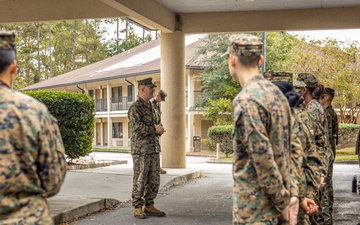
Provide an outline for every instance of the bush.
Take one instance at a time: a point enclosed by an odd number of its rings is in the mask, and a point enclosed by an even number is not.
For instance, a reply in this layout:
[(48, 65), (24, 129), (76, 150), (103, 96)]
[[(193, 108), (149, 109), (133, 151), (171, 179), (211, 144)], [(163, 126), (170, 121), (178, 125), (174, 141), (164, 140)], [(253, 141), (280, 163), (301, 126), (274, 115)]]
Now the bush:
[(201, 141), (202, 150), (215, 151), (216, 149), (216, 145), (213, 145), (211, 139), (207, 138), (202, 138)]
[(360, 125), (354, 124), (339, 124), (339, 142), (337, 146), (337, 149), (347, 148), (350, 147), (354, 147), (356, 143), (357, 139), (357, 135), (360, 128)]
[(228, 156), (233, 153), (233, 147), (232, 134), (233, 126), (231, 125), (226, 125), (222, 126), (216, 126), (210, 127), (208, 131), (208, 135), (211, 140), (211, 142), (215, 147), (218, 142), (220, 145), (220, 151), (227, 155), (226, 156), (226, 157), (230, 157)]
[(44, 90), (38, 91), (27, 91), (25, 93), (40, 101), (46, 105), (52, 115), (57, 119), (64, 144), (66, 155), (71, 159), (75, 159), (89, 154), (92, 150), (92, 145), (94, 122), (94, 108), (95, 104), (93, 99), (87, 94), (83, 94), (67, 92), (59, 92)]

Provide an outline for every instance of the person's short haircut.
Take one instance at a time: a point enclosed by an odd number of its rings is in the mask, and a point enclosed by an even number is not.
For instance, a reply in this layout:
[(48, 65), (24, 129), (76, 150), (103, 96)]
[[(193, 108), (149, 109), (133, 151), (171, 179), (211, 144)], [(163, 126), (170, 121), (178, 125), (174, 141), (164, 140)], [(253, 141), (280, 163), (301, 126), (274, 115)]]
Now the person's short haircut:
[(0, 48), (0, 73), (1, 73), (13, 63), (16, 58), (15, 55), (15, 51), (11, 50), (1, 50)]
[(260, 56), (258, 55), (254, 56), (237, 56), (239, 61), (244, 67), (249, 68), (254, 67), (258, 67), (259, 59), (260, 61)]

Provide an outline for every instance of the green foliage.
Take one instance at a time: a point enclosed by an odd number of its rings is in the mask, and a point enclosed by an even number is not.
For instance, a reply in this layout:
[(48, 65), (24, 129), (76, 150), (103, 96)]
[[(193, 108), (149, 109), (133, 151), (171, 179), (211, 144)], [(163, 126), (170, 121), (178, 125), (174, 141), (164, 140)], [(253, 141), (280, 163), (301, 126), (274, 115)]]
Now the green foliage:
[(206, 138), (202, 138), (201, 141), (202, 150), (204, 150), (215, 151), (216, 149), (216, 145), (213, 144), (210, 139)]
[(220, 151), (227, 155), (226, 156), (226, 157), (230, 157), (228, 156), (233, 153), (233, 147), (232, 134), (233, 126), (231, 125), (225, 125), (221, 126), (216, 126), (210, 127), (208, 131), (208, 135), (211, 140), (211, 142), (215, 147), (218, 142), (220, 145)]
[(222, 98), (214, 100), (210, 99), (206, 104), (207, 111), (205, 113), (205, 117), (208, 119), (215, 121), (215, 125), (228, 125), (232, 124), (232, 116), (230, 112), (232, 111), (232, 104), (230, 99), (229, 99)]
[(360, 125), (358, 124), (345, 124), (341, 123), (340, 122), (339, 127), (340, 132), (341, 130), (350, 131), (354, 131), (359, 129), (360, 127)]
[[(199, 48), (199, 52), (205, 56), (203, 62), (202, 62), (206, 69), (204, 71), (198, 78), (202, 84), (202, 98), (197, 101), (194, 108), (200, 107), (208, 109), (205, 114), (206, 118), (213, 121), (217, 125), (224, 125), (232, 123), (232, 116), (231, 118), (232, 108), (231, 104), (233, 98), (242, 90), (239, 84), (233, 80), (229, 73), (227, 57), (221, 57), (221, 54), (226, 51), (228, 43), (229, 34), (210, 34), (205, 39), (206, 45)], [(266, 41), (267, 59), (267, 69), (270, 70), (279, 71), (288, 70), (292, 62), (291, 57), (293, 45), (299, 41), (292, 36), (284, 32), (268, 32)], [(258, 32), (253, 34), (261, 37), (261, 33)]]
[(59, 92), (42, 90), (40, 91), (29, 91), (25, 93), (37, 99), (45, 104), (48, 108), (50, 112), (58, 121), (60, 130), (64, 143), (66, 155), (71, 159), (73, 159), (88, 155), (92, 149), (92, 143), (94, 123), (94, 115), (93, 115), (95, 104), (93, 99), (86, 94), (73, 93), (69, 92)]

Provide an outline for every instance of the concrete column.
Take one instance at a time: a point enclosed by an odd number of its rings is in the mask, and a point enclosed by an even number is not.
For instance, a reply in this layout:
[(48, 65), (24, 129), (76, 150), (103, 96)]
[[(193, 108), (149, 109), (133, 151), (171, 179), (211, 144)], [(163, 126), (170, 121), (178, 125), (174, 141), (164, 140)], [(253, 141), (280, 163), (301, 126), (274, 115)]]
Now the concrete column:
[(101, 134), (100, 139), (100, 145), (103, 146), (104, 146), (104, 131), (103, 127), (104, 127), (103, 123), (104, 123), (103, 119), (101, 119), (101, 121), (100, 125), (101, 123), (100, 128), (100, 136)]
[(108, 81), (107, 86), (107, 118), (107, 132), (108, 136), (107, 138), (108, 148), (111, 148), (112, 146), (112, 119), (111, 119), (109, 114), (111, 110), (111, 87)]
[[(189, 111), (188, 114), (188, 122), (187, 126), (188, 134), (187, 144), (188, 148), (187, 151), (193, 152), (194, 150), (193, 146), (194, 124), (193, 125), (194, 121), (193, 118), (194, 116), (192, 111)], [(187, 72), (187, 105), (189, 110), (193, 105), (193, 98), (194, 100), (193, 94), (194, 89), (193, 74), (192, 70), (189, 70), (188, 74)]]
[(161, 33), (161, 87), (168, 95), (165, 102), (162, 103), (162, 122), (166, 131), (161, 138), (162, 156), (162, 166), (166, 168), (186, 168), (186, 161), (185, 112), (185, 35), (180, 31), (176, 31), (173, 33)]
[(107, 129), (108, 133), (107, 131), (108, 136), (107, 138), (108, 148), (111, 148), (112, 146), (112, 119), (109, 115), (108, 113), (107, 117), (107, 121), (108, 121), (107, 125)]

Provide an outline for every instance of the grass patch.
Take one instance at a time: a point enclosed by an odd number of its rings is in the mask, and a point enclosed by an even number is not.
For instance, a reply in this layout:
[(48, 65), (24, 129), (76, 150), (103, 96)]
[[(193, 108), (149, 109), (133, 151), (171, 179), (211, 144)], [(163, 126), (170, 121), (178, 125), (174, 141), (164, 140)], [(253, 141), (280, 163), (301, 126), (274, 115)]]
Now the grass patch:
[(356, 155), (339, 156), (337, 155), (335, 159), (335, 162), (344, 161), (358, 161), (358, 156)]
[[(351, 148), (346, 148), (337, 150), (335, 161), (335, 162), (348, 161), (358, 161), (358, 155), (355, 154), (355, 148), (353, 147), (349, 147)], [(211, 161), (216, 162), (227, 162), (232, 163), (233, 158), (231, 157), (225, 158), (227, 157), (221, 157), (223, 158), (215, 159), (211, 159)]]
[(350, 147), (348, 148), (340, 149), (336, 151), (336, 155), (342, 155), (340, 156), (349, 155), (355, 155), (355, 147)]
[(120, 148), (92, 148), (92, 151), (109, 152), (125, 153), (130, 153), (131, 151), (130, 149)]

